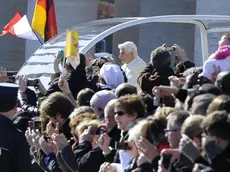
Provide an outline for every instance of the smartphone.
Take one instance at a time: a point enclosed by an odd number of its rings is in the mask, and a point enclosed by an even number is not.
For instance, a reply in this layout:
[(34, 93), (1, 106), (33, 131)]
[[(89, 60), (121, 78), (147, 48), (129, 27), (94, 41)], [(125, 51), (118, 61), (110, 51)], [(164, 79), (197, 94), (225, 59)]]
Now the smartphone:
[(105, 132), (102, 128), (98, 127), (96, 133), (96, 135), (100, 135), (104, 133)]
[(93, 135), (100, 135), (107, 132), (105, 127), (101, 126), (100, 127), (92, 126), (91, 133)]
[(35, 121), (28, 121), (28, 126), (30, 129), (31, 130), (35, 130)]
[(169, 169), (172, 156), (172, 155), (163, 154), (161, 157), (160, 161), (162, 165), (163, 165), (165, 169)]
[(115, 149), (118, 150), (130, 150), (129, 142), (115, 142)]
[(32, 87), (37, 86), (38, 82), (38, 79), (33, 79), (35, 80), (28, 80), (27, 85), (28, 86), (34, 86)]

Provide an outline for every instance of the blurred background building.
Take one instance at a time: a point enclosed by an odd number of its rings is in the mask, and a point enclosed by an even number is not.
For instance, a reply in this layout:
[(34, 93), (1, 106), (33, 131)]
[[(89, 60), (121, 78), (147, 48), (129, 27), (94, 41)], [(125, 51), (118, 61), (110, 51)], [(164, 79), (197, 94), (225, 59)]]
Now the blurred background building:
[[(230, 0), (179, 0), (175, 1), (163, 0), (86, 0), (55, 0), (56, 16), (58, 27), (58, 32), (61, 33), (70, 27), (80, 23), (103, 18), (118, 17), (142, 17), (162, 15), (169, 15), (214, 14), (223, 14), (230, 15)], [(152, 23), (154, 24), (147, 24), (134, 27), (120, 31), (112, 36), (106, 38), (107, 42), (107, 51), (114, 54), (116, 58), (118, 54), (117, 44), (121, 43), (128, 40), (136, 43), (139, 49), (139, 55), (148, 63), (150, 52), (155, 48), (164, 43), (171, 45), (176, 43), (182, 46), (186, 51), (190, 59), (193, 60), (194, 56), (201, 57), (199, 35), (196, 28), (192, 25), (184, 24)], [(10, 70), (18, 70), (22, 65), (40, 45), (38, 41), (30, 41), (21, 39), (8, 35), (0, 38), (1, 49), (0, 54), (0, 65)], [(13, 16), (17, 8), (22, 14), (27, 14), (30, 23), (32, 19), (35, 2), (35, 0), (5, 0), (0, 2), (0, 27), (3, 28)], [(210, 52), (214, 52), (217, 46), (217, 43), (220, 36), (219, 34), (213, 34), (208, 38), (211, 40), (210, 48)]]

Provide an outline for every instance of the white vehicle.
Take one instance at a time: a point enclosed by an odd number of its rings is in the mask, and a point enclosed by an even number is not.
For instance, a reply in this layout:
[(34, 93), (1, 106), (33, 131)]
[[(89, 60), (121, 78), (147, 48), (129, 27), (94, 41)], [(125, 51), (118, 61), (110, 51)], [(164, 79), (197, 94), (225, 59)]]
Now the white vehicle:
[[(69, 30), (74, 30), (79, 32), (79, 40), (80, 52), (84, 54), (88, 52), (96, 43), (108, 36), (116, 32), (129, 27), (149, 23), (181, 23), (194, 24), (199, 27), (201, 38), (201, 48), (203, 61), (205, 61), (209, 54), (208, 45), (208, 33), (226, 32), (230, 32), (230, 28), (223, 25), (230, 22), (230, 16), (224, 15), (167, 15), (165, 16), (144, 17), (122, 18), (112, 18), (93, 21), (77, 25), (73, 27), (69, 28)], [(34, 53), (22, 67), (19, 71), (17, 75), (25, 75), (31, 79), (39, 78), (47, 89), (50, 78), (54, 72), (53, 67), (54, 56), (59, 50), (64, 49), (65, 45), (66, 31), (57, 36), (52, 39), (48, 41)], [(218, 23), (218, 27), (214, 24)], [(214, 25), (208, 25), (213, 23)]]

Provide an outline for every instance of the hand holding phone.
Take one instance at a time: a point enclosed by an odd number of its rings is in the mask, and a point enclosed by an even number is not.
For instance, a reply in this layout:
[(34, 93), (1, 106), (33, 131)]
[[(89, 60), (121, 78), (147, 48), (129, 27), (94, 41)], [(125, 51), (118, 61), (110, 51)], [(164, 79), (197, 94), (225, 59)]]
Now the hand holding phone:
[(102, 135), (103, 133), (107, 133), (107, 130), (105, 126), (99, 126), (101, 127), (93, 126), (92, 125), (91, 134), (94, 135)]
[(169, 169), (170, 167), (172, 155), (164, 154), (162, 154), (161, 157), (160, 161), (163, 166), (165, 169)]
[(34, 131), (35, 129), (35, 121), (28, 121), (28, 126), (32, 132), (33, 129)]
[(37, 86), (37, 85), (39, 81), (38, 79), (33, 79), (35, 80), (28, 80), (27, 82), (27, 86), (33, 86), (31, 87)]

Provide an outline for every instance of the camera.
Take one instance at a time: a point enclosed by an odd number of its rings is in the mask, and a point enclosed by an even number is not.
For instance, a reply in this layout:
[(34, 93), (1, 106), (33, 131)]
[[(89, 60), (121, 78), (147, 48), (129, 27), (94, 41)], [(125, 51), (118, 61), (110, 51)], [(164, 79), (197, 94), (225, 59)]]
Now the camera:
[(130, 150), (129, 142), (125, 141), (126, 142), (115, 142), (115, 149), (118, 150)]
[(102, 126), (98, 127), (94, 126), (92, 126), (91, 134), (94, 135), (100, 135), (104, 133), (107, 133), (107, 131), (106, 127)]
[(161, 157), (160, 161), (162, 165), (163, 165), (165, 169), (169, 169), (170, 165), (170, 160), (171, 162), (172, 155), (163, 154)]
[(27, 82), (27, 86), (33, 86), (33, 87), (38, 85), (39, 80), (37, 79), (33, 79), (35, 80), (28, 80)]
[(30, 121), (28, 121), (28, 127), (32, 130), (37, 130), (37, 128), (40, 132), (41, 130), (41, 123), (40, 119), (36, 118), (38, 117), (33, 117), (33, 119), (32, 117)]
[(35, 121), (31, 120), (32, 121), (28, 121), (28, 126), (31, 130), (35, 130)]

